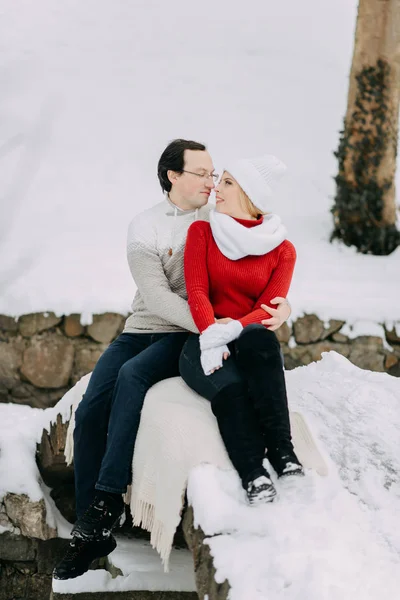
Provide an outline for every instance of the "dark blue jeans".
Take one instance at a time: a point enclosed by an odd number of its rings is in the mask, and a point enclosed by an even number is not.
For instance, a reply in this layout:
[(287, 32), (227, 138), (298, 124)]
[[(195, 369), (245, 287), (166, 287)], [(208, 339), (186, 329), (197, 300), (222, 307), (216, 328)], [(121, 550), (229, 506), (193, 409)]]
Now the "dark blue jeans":
[(190, 335), (183, 348), (180, 360), (180, 373), (185, 382), (198, 393), (210, 401), (213, 412), (216, 417), (221, 435), (231, 460), (239, 475), (245, 488), (248, 482), (258, 476), (265, 473), (263, 462), (266, 446), (270, 452), (277, 447), (292, 447), (288, 407), (281, 349), (275, 333), (258, 324), (253, 324), (244, 328), (238, 339), (229, 344), (231, 355), (223, 364), (222, 368), (207, 377), (203, 371), (200, 361), (199, 335)]
[(184, 332), (175, 333), (123, 333), (108, 347), (98, 361), (90, 379), (88, 387), (77, 409), (75, 417), (76, 421), (74, 432), (74, 464), (77, 516), (80, 517), (94, 499), (96, 489), (116, 493), (124, 493), (131, 478), (131, 467), (134, 447), (139, 426), (141, 411), (146, 394), (150, 387), (159, 381), (179, 375), (179, 357), (183, 346), (189, 335)]

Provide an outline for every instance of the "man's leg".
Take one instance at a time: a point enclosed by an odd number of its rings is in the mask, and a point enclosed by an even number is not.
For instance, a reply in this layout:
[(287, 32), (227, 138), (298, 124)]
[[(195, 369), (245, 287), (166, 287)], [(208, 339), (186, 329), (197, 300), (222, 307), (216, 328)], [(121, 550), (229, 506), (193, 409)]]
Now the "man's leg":
[(78, 520), (73, 530), (73, 534), (87, 539), (91, 539), (109, 534), (115, 522), (119, 518), (122, 508), (121, 494), (125, 492), (131, 477), (133, 451), (139, 426), (141, 411), (147, 390), (158, 382), (171, 377), (179, 375), (179, 358), (183, 345), (187, 338), (187, 333), (152, 334), (152, 343), (138, 355), (128, 361), (120, 368), (111, 401), (106, 446), (95, 488), (97, 490), (94, 501), (87, 511)]
[(95, 488), (106, 446), (109, 415), (110, 414), (112, 397), (119, 371), (124, 364), (146, 348), (151, 340), (150, 334), (131, 334), (127, 333), (119, 336), (105, 351), (98, 361), (91, 376), (88, 387), (77, 409), (75, 416), (74, 443), (74, 462), (77, 517), (81, 516), (94, 499)]
[(234, 343), (238, 364), (246, 376), (249, 386), (251, 396), (265, 438), (268, 451), (267, 456), (279, 476), (290, 474), (302, 474), (303, 470), (294, 452), (292, 443), (286, 387), (280, 345), (275, 333), (258, 324), (253, 324), (244, 328), (240, 336)]
[(264, 440), (258, 424), (254, 408), (249, 400), (249, 394), (247, 382), (237, 365), (235, 357), (232, 355), (223, 363), (223, 367), (208, 376), (204, 374), (200, 362), (199, 336), (191, 335), (183, 348), (180, 363), (181, 376), (190, 387), (211, 402), (212, 409), (217, 419), (220, 432), (229, 456), (241, 479), (243, 486), (249, 494), (249, 486), (259, 478), (267, 477), (269, 482), (266, 487), (262, 490), (265, 494), (262, 500), (274, 498), (275, 491), (268, 474), (262, 464), (265, 448)]
[[(94, 486), (98, 479), (100, 498), (95, 498), (79, 518), (73, 530), (74, 536), (63, 559), (54, 569), (53, 576), (57, 579), (70, 579), (85, 573), (94, 559), (107, 555), (115, 549), (116, 543), (110, 532), (111, 526), (122, 510), (122, 499), (120, 493), (112, 493), (126, 490), (130, 475), (133, 449), (140, 418), (140, 413), (146, 391), (156, 382), (179, 374), (178, 367), (179, 355), (187, 336), (186, 332), (166, 334), (125, 334), (140, 339), (142, 351), (136, 354), (137, 361), (129, 357), (115, 375), (117, 364), (113, 370), (108, 363), (114, 361), (105, 361), (105, 373), (108, 377), (109, 385), (103, 390), (101, 386), (102, 378), (98, 378), (99, 387), (95, 385), (91, 395), (92, 402), (87, 401), (91, 408), (83, 411), (81, 423), (86, 425), (86, 445), (85, 441), (84, 428), (77, 435), (77, 445), (82, 454), (82, 464), (79, 473), (83, 476), (84, 472), (92, 478), (90, 488), (85, 487), (87, 497), (95, 495)], [(98, 444), (96, 452), (89, 448), (89, 431), (96, 441), (97, 427), (102, 434), (102, 445)], [(92, 474), (84, 460), (84, 451), (89, 449), (89, 454), (95, 467)], [(100, 471), (109, 475), (106, 486), (101, 486)], [(97, 391), (103, 391), (105, 408)], [(114, 382), (110, 391), (110, 385), (112, 378)], [(91, 414), (98, 409), (100, 413)], [(112, 492), (103, 491), (104, 487)], [(153, 352), (146, 352), (152, 348)]]

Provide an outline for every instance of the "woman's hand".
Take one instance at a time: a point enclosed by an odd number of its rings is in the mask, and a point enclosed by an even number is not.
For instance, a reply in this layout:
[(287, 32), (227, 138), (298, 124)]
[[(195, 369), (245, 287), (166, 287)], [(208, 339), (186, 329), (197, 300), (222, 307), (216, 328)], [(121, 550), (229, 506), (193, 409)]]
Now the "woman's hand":
[(199, 339), (201, 351), (211, 348), (216, 348), (229, 343), (238, 338), (243, 329), (243, 327), (239, 320), (231, 319), (229, 322), (224, 324), (215, 322), (207, 327), (201, 334)]
[(204, 350), (201, 350), (200, 359), (201, 365), (206, 376), (210, 375), (223, 366), (223, 360), (226, 360), (230, 355), (229, 348), (225, 345), (221, 345), (221, 346)]
[(272, 316), (272, 317), (261, 321), (262, 324), (266, 326), (269, 330), (274, 331), (278, 329), (289, 317), (291, 313), (291, 308), (289, 303), (286, 298), (276, 297), (271, 300), (271, 304), (276, 304), (279, 306), (275, 309), (263, 304), (260, 307)]
[(218, 323), (224, 324), (228, 323), (234, 319), (227, 317), (229, 318), (225, 318), (217, 319), (215, 317), (215, 322)]

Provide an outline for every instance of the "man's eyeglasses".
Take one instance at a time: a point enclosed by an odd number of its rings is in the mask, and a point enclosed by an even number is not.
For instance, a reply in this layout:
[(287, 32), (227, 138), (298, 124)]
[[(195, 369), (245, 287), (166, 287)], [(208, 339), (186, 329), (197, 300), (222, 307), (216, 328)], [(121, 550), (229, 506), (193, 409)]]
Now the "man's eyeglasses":
[(207, 172), (203, 173), (199, 173), (193, 172), (186, 170), (182, 170), (182, 172), (192, 174), (200, 178), (205, 179), (212, 179), (215, 184), (218, 181), (219, 177), (219, 175), (215, 173), (209, 173)]

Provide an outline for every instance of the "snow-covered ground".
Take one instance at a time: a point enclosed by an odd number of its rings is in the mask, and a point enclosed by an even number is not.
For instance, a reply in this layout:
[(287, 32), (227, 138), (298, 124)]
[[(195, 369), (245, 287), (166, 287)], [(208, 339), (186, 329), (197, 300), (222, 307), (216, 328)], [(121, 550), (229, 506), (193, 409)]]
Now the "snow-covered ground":
[(220, 534), (209, 541), (219, 582), (228, 578), (232, 585), (231, 600), (352, 600), (359, 598), (365, 600), (394, 599), (398, 597), (400, 581), (400, 533), (397, 525), (400, 512), (400, 460), (398, 454), (398, 443), (400, 431), (400, 381), (385, 374), (378, 374), (358, 369), (342, 356), (332, 352), (323, 356), (323, 361), (286, 373), (291, 407), (302, 411), (317, 436), (330, 464), (330, 474), (326, 479), (309, 472), (305, 481), (277, 481), (277, 487), (280, 495), (276, 504), (253, 509), (245, 505), (239, 482), (231, 473), (220, 473), (212, 466), (202, 466), (193, 471), (189, 481), (188, 494), (199, 523), (207, 534)]
[(291, 294), (295, 317), (305, 312), (315, 311), (323, 318), (388, 322), (400, 320), (398, 304), (400, 249), (389, 257), (359, 256), (354, 250), (327, 243), (332, 228), (330, 212), (337, 164), (333, 156), (345, 111), (357, 5), (357, 0), (304, 0), (202, 1), (201, 5), (175, 0), (165, 4), (154, 0), (131, 2), (96, 0), (55, 3), (50, 0), (3, 0), (0, 23), (1, 52), (0, 57), (0, 185), (2, 258), (0, 269), (0, 313), (18, 315), (34, 311), (54, 310), (58, 314), (82, 313), (87, 321), (92, 313), (107, 311), (127, 313), (135, 290), (125, 259), (125, 240), (128, 223), (134, 215), (162, 199), (156, 176), (156, 163), (167, 142), (174, 137), (190, 137), (207, 143), (219, 172), (229, 157), (274, 152), (290, 167), (272, 208), (281, 214), (299, 253)]
[[(108, 311), (127, 313), (135, 290), (125, 258), (125, 236), (130, 218), (162, 199), (156, 176), (156, 163), (168, 140), (179, 136), (206, 142), (219, 172), (230, 157), (275, 152), (290, 168), (271, 208), (281, 215), (299, 252), (291, 293), (294, 317), (314, 311), (324, 319), (341, 318), (355, 325), (353, 333), (376, 333), (378, 322), (400, 323), (399, 294), (400, 249), (388, 257), (361, 256), (352, 249), (329, 243), (336, 162), (333, 155), (344, 116), (355, 23), (357, 0), (287, 0), (281, 3), (271, 0), (203, 0), (200, 5), (186, 2), (71, 0), (56, 4), (50, 0), (3, 0), (0, 12), (0, 247), (0, 313), (18, 316), (27, 312), (52, 310), (59, 314), (81, 313), (87, 322), (93, 313)], [(398, 441), (400, 432), (399, 379), (360, 370), (332, 352), (320, 362), (286, 373), (292, 407), (304, 412), (331, 464), (330, 475), (324, 479), (309, 474), (300, 490), (281, 487), (277, 504), (255, 509), (244, 506), (242, 491), (233, 473), (218, 473), (211, 467), (199, 467), (190, 478), (189, 493), (205, 533), (221, 533), (210, 542), (219, 580), (228, 577), (233, 585), (231, 600), (339, 600), (397, 598), (400, 587), (400, 534), (397, 526), (400, 504)], [(35, 501), (48, 493), (39, 486), (34, 451), (43, 427), (59, 411), (68, 418), (69, 395), (54, 409), (43, 411), (22, 406), (0, 404), (0, 497), (7, 491), (26, 493)], [(69, 584), (77, 591), (87, 589), (193, 589), (193, 574), (183, 553), (177, 559), (174, 580), (165, 578), (149, 549), (141, 548), (137, 559), (125, 560), (131, 550), (123, 545), (110, 557), (126, 576), (114, 581), (105, 573), (90, 573)], [(54, 509), (48, 519), (67, 537), (69, 526)]]
[[(193, 470), (189, 478), (188, 497), (194, 507), (196, 519), (207, 535), (220, 534), (209, 541), (220, 582), (228, 578), (232, 585), (230, 600), (364, 600), (397, 599), (400, 582), (400, 532), (397, 526), (400, 509), (400, 461), (398, 450), (400, 427), (400, 380), (389, 375), (361, 370), (333, 351), (324, 355), (322, 361), (286, 373), (291, 409), (302, 411), (330, 467), (327, 478), (310, 471), (304, 480), (277, 482), (279, 495), (276, 503), (255, 508), (247, 505), (239, 480), (234, 472), (219, 470), (211, 465), (202, 465)], [(40, 439), (42, 428), (56, 417), (57, 411), (67, 419), (73, 395), (70, 391), (56, 407), (45, 411), (24, 406), (0, 405), (0, 497), (7, 491), (26, 493), (35, 501), (42, 497), (34, 456), (36, 441)], [(67, 592), (139, 589), (193, 589), (193, 574), (188, 554), (178, 550), (171, 555), (170, 574), (163, 574), (161, 562), (147, 544), (124, 540), (109, 558), (123, 571), (124, 576), (113, 580), (106, 572), (91, 572), (74, 581), (57, 582), (57, 591)], [(69, 527), (48, 499), (51, 512), (49, 524), (56, 524), (62, 537), (68, 537)]]

